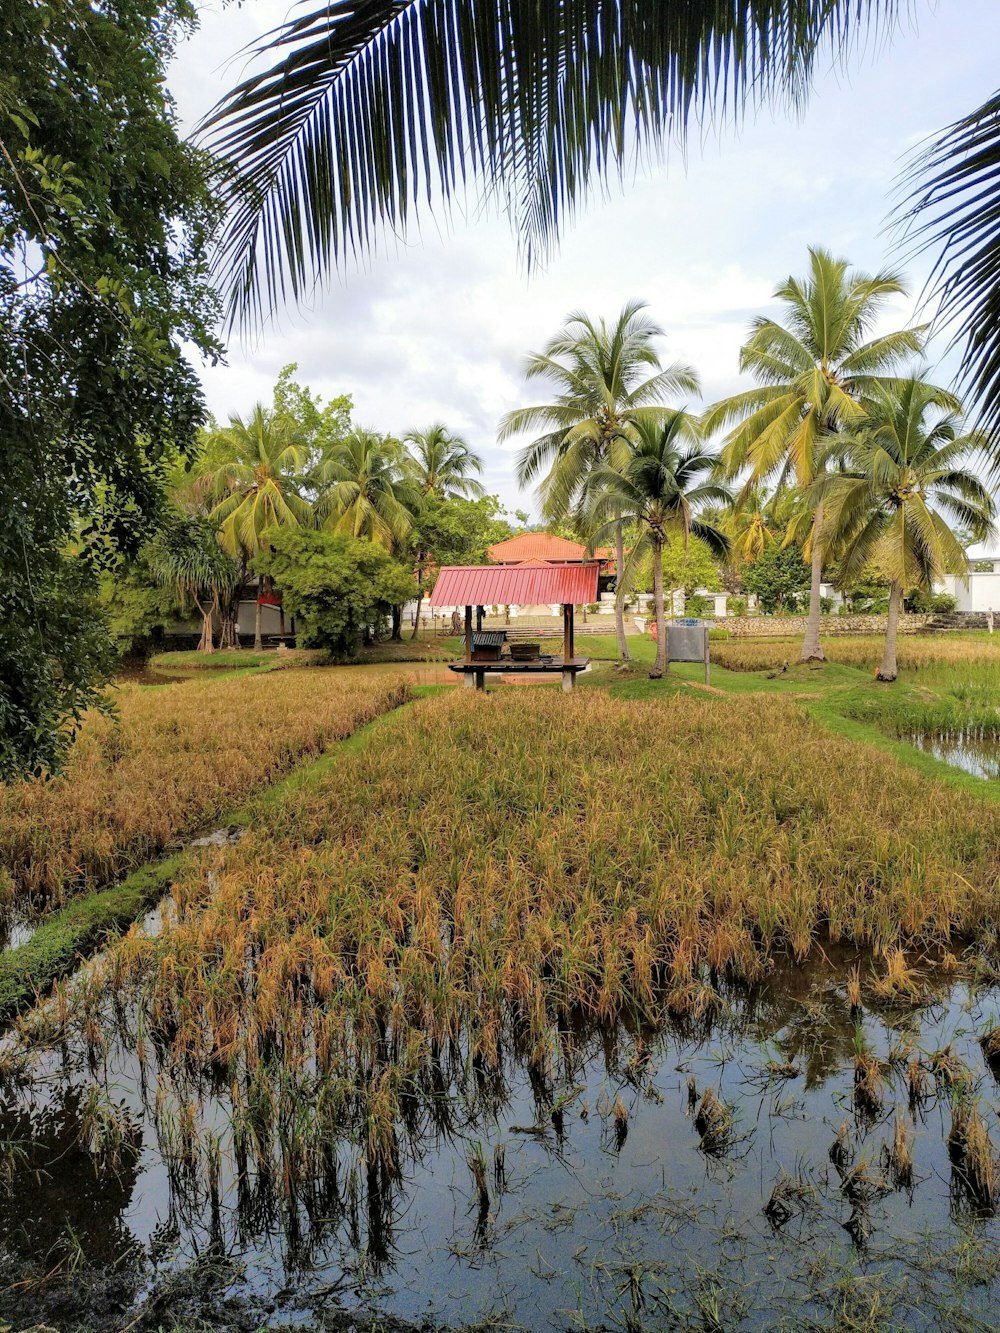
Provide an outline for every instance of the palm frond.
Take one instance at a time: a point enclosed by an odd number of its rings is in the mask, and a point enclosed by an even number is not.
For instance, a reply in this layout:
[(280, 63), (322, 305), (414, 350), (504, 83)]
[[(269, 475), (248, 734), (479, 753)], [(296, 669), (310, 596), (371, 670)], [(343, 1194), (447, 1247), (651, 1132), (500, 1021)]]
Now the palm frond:
[(261, 318), (289, 297), (299, 299), (347, 255), (367, 251), (381, 231), (402, 232), (418, 210), (452, 204), (474, 182), (510, 214), (530, 262), (556, 240), (588, 189), (620, 177), (635, 156), (646, 160), (672, 136), (682, 138), (690, 121), (731, 114), (778, 94), (798, 98), (820, 53), (845, 49), (859, 31), (893, 22), (900, 0), (690, 0), (686, 4), (580, 0), (538, 5), (537, 0), (313, 0), (307, 0), (252, 53), (265, 64), (226, 95), (202, 125), (202, 138), (223, 162), (227, 212), (218, 268), (233, 319)]
[(955, 328), (954, 343), (963, 347), (960, 387), (978, 403), (980, 425), (990, 436), (995, 464), (1000, 467), (1000, 90), (970, 114), (953, 123), (913, 160), (908, 173), (911, 190), (896, 214), (915, 249), (938, 250), (930, 282), (932, 294), (938, 298), (938, 320)]

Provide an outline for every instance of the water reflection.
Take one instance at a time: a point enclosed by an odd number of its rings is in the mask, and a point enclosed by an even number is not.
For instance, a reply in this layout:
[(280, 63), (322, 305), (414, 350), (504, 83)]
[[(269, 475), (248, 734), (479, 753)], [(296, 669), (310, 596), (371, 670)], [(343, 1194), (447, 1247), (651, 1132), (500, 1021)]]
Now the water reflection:
[(1000, 778), (1000, 737), (984, 732), (959, 732), (936, 734), (915, 733), (909, 738), (912, 744), (937, 758), (976, 776), (991, 779)]
[[(245, 1272), (245, 1290), (270, 1303), (279, 1295), (306, 1311), (330, 1299), (392, 1317), (463, 1325), (495, 1318), (519, 1327), (682, 1327), (708, 1309), (720, 1310), (718, 1328), (772, 1328), (793, 1311), (803, 1327), (827, 1317), (846, 1274), (862, 1261), (870, 1280), (911, 1283), (923, 1302), (899, 1326), (940, 1328), (942, 1303), (955, 1296), (955, 1247), (995, 1247), (1000, 1231), (970, 1165), (970, 1116), (995, 1135), (993, 1089), (978, 1039), (996, 1021), (999, 994), (941, 981), (930, 964), (922, 972), (928, 1002), (917, 1010), (870, 1007), (878, 967), (848, 951), (830, 950), (807, 967), (778, 966), (765, 982), (749, 989), (706, 974), (701, 983), (715, 999), (686, 1014), (596, 1027), (566, 1013), (543, 1054), (519, 1043), (515, 1022), (496, 1066), (471, 1055), (458, 1039), (428, 1046), (399, 1091), (397, 1119), (375, 1136), (376, 1091), (392, 1071), (391, 1037), (354, 1081), (334, 1083), (315, 1066), (287, 1070), (277, 1047), (260, 1069), (239, 1071), (232, 1081), (178, 1060), (168, 1033), (154, 1039), (149, 1015), (86, 995), (66, 1028), (55, 1022), (47, 1049), (35, 1027), (29, 1078), (8, 1053), (0, 1141), (23, 1145), (3, 1155), (1, 1224), (6, 1245), (24, 1253), (47, 1252), (71, 1229), (91, 1264), (111, 1266), (139, 1249), (165, 1273), (213, 1255)], [(961, 1309), (973, 1328), (1000, 1292), (994, 1260), (976, 1260), (976, 1280), (961, 1289)], [(864, 1001), (852, 1007), (851, 982), (856, 975)], [(858, 1095), (859, 1068), (871, 1079), (866, 1097)]]

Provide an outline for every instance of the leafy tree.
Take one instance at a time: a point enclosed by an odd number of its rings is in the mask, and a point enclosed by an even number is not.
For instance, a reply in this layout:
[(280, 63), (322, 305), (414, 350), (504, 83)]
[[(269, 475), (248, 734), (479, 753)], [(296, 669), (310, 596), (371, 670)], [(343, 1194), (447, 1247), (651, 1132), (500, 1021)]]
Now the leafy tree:
[(192, 603), (202, 618), (202, 631), (197, 651), (208, 653), (214, 652), (213, 621), (219, 613), (222, 598), (239, 585), (242, 570), (220, 544), (218, 529), (213, 522), (200, 516), (178, 513), (167, 522), (145, 551), (146, 560), (153, 577), (164, 586), (173, 589), (182, 610)]
[(398, 237), (422, 207), (463, 199), (474, 181), (511, 216), (531, 259), (544, 252), (589, 189), (623, 177), (685, 131), (690, 118), (740, 112), (746, 101), (802, 93), (816, 59), (852, 47), (870, 23), (890, 22), (898, 7), (890, 0), (703, 0), (541, 5), (535, 0), (370, 0), (362, 6), (337, 0), (293, 13), (259, 48), (265, 63), (231, 91), (207, 120), (210, 141), (233, 168), (227, 175), (229, 214), (221, 246), (233, 315), (259, 315), (291, 295), (297, 300), (349, 254), (366, 251), (383, 229)]
[[(819, 248), (811, 248), (809, 276), (803, 281), (790, 276), (774, 293), (784, 306), (784, 322), (758, 317), (741, 352), (741, 370), (751, 372), (759, 386), (717, 403), (705, 415), (706, 431), (730, 427), (722, 457), (731, 476), (748, 468), (752, 485), (761, 483), (776, 475), (793, 479), (801, 489), (812, 484), (818, 474), (818, 460), (830, 436), (864, 418), (863, 402), (907, 357), (921, 350), (922, 332), (912, 328), (870, 337), (871, 329), (889, 297), (905, 291), (901, 278), (887, 271), (871, 276), (850, 269), (848, 263)], [(825, 555), (822, 498), (811, 515), (811, 533), (806, 543), (811, 562), (809, 616), (801, 651), (801, 660), (823, 659), (820, 637), (820, 586)]]
[[(271, 411), (258, 402), (246, 420), (233, 413), (227, 426), (213, 430), (207, 437), (198, 469), (200, 493), (213, 503), (209, 515), (219, 528), (223, 546), (245, 572), (263, 549), (273, 529), (312, 523), (312, 507), (302, 492), (309, 451), (303, 430), (294, 418)], [(258, 594), (255, 613), (255, 650), (262, 649), (261, 602)]]
[[(719, 551), (693, 534), (686, 539), (683, 532), (669, 533), (663, 546), (662, 563), (664, 585), (671, 593), (682, 590), (689, 599), (699, 587), (711, 591), (720, 591), (722, 586), (719, 570)], [(711, 522), (705, 513), (706, 505), (701, 514), (702, 521)]]
[(811, 571), (797, 546), (772, 543), (743, 571), (742, 579), (745, 590), (757, 597), (761, 608), (767, 615), (795, 610), (802, 594), (811, 588)]
[[(399, 558), (405, 557), (413, 523), (413, 512), (419, 503), (420, 494), (407, 472), (407, 456), (398, 441), (366, 429), (353, 428), (341, 444), (327, 454), (312, 475), (320, 490), (315, 513), (326, 530), (345, 533), (377, 543)], [(392, 610), (392, 640), (401, 640), (402, 603), (397, 603)]]
[(428, 579), (439, 566), (451, 564), (481, 564), (487, 562), (489, 547), (514, 535), (514, 529), (498, 497), (492, 494), (473, 499), (462, 497), (442, 498), (436, 495), (423, 495), (413, 511), (410, 546), (417, 583), (417, 612), (411, 638), (417, 638), (420, 610)]
[[(442, 504), (459, 497), (483, 497), (484, 490), (476, 475), (482, 472), (482, 461), (461, 437), (454, 435), (440, 422), (423, 431), (411, 431), (404, 438), (407, 449), (403, 459), (403, 473), (410, 486), (411, 536), (410, 542), (417, 578), (417, 605), (411, 638), (416, 638), (419, 630), (420, 614), (424, 593), (424, 574), (432, 552), (431, 541), (439, 548), (447, 544), (446, 534), (442, 530)], [(444, 524), (449, 522), (445, 513)]]
[(146, 646), (177, 618), (178, 604), (174, 589), (155, 578), (147, 560), (147, 543), (132, 560), (123, 561), (113, 570), (102, 571), (97, 590), (97, 613), (106, 624), (118, 655), (123, 656)]
[(336, 659), (355, 657), (362, 639), (377, 634), (393, 608), (415, 595), (415, 582), (405, 569), (374, 541), (356, 539), (347, 534), (288, 528), (274, 532), (270, 545), (257, 557), (256, 568), (267, 574), (282, 591), (285, 603), (301, 624), (301, 639), (305, 645), (327, 649)]
[(598, 539), (618, 526), (623, 518), (636, 527), (637, 535), (630, 553), (630, 563), (639, 560), (648, 551), (652, 559), (654, 607), (657, 629), (657, 652), (650, 678), (659, 679), (667, 668), (667, 636), (664, 602), (663, 551), (669, 535), (678, 533), (685, 543), (690, 534), (705, 543), (720, 559), (726, 556), (729, 544), (722, 533), (696, 516), (700, 506), (729, 499), (726, 488), (710, 480), (717, 466), (717, 457), (704, 449), (696, 423), (690, 415), (680, 410), (671, 413), (662, 421), (644, 420), (636, 429), (635, 445), (620, 470), (606, 465), (593, 470), (587, 484), (587, 525)]
[[(655, 416), (658, 405), (678, 391), (698, 392), (697, 376), (692, 369), (677, 362), (663, 369), (652, 341), (664, 331), (644, 315), (645, 302), (627, 302), (612, 325), (593, 321), (583, 313), (570, 314), (563, 328), (540, 353), (529, 355), (524, 370), (526, 380), (547, 380), (557, 394), (550, 403), (517, 410), (504, 416), (497, 435), (499, 440), (541, 429), (542, 433), (520, 451), (517, 466), (518, 481), (524, 486), (548, 468), (540, 490), (547, 519), (563, 519), (580, 499), (594, 470), (623, 467), (631, 451), (636, 425), (646, 417)], [(618, 649), (621, 660), (630, 660), (624, 625), (625, 585), (621, 577), (625, 564), (623, 526), (621, 521), (608, 532), (614, 537), (617, 569), (615, 611)]]
[(187, 3), (123, 0), (110, 6), (13, 1), (4, 7), (4, 40), (0, 49), (0, 736), (0, 778), (58, 766), (82, 710), (98, 702), (102, 679), (113, 659), (105, 628), (92, 617), (99, 567), (122, 552), (133, 556), (161, 502), (163, 453), (192, 446), (204, 411), (197, 375), (181, 353), (185, 341), (212, 357), (220, 352), (212, 331), (218, 308), (207, 287), (204, 243), (218, 218), (208, 189), (206, 157), (180, 141), (162, 77), (176, 42), (194, 20)]
[(827, 521), (834, 540), (843, 545), (839, 576), (846, 585), (874, 567), (888, 575), (890, 586), (886, 643), (878, 678), (890, 682), (897, 676), (896, 644), (900, 606), (905, 591), (918, 587), (927, 593), (943, 574), (966, 574), (966, 552), (950, 526), (959, 523), (981, 541), (991, 535), (996, 512), (993, 498), (980, 479), (963, 464), (988, 446), (982, 432), (964, 432), (960, 404), (952, 395), (913, 376), (900, 385), (877, 389), (864, 420), (847, 436), (830, 444), (846, 458), (846, 469), (820, 479), (815, 488), (828, 513)]
[(324, 403), (323, 399), (293, 379), (298, 364), (293, 362), (286, 365), (279, 374), (273, 393), (273, 411), (276, 417), (294, 421), (305, 448), (317, 459), (342, 442), (351, 428), (352, 398), (348, 395), (340, 395)]

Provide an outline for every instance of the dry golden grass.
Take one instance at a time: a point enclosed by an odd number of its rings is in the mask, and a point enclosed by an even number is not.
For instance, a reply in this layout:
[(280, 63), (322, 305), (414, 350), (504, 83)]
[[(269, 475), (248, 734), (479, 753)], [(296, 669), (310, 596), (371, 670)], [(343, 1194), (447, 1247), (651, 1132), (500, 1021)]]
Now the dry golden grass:
[(215, 1070), (233, 1084), (237, 1122), (249, 1087), (266, 1100), (301, 1077), (323, 1091), (322, 1116), (353, 1120), (368, 1157), (392, 1170), (399, 1100), (424, 1077), (432, 1087), (441, 1051), (482, 1068), (499, 1068), (511, 1042), (531, 1062), (547, 1066), (560, 1018), (612, 1019), (629, 1009), (653, 1015), (698, 1004), (711, 969), (747, 979), (761, 975), (777, 948), (802, 959), (818, 939), (855, 939), (893, 960), (896, 946), (940, 944), (996, 918), (1000, 810), (926, 779), (887, 756), (828, 733), (782, 701), (671, 698), (669, 703), (616, 701), (598, 692), (472, 696), (459, 691), (415, 705), (278, 807), (273, 821), (191, 871), (174, 889), (177, 920), (153, 940), (134, 933), (110, 954), (105, 984), (136, 994), (150, 1031), (158, 1032), (180, 1067)]
[(168, 842), (225, 814), (247, 797), (287, 773), (300, 759), (315, 754), (402, 701), (409, 691), (401, 678), (355, 679), (320, 670), (290, 670), (257, 676), (195, 681), (145, 691), (129, 685), (118, 693), (118, 718), (89, 717), (62, 777), (0, 786), (0, 865), (7, 869), (6, 899), (28, 895), (38, 905), (59, 903), (73, 890), (106, 882), (157, 854)]
[[(937, 635), (933, 636), (903, 636), (898, 639), (897, 658), (899, 670), (909, 672), (937, 668), (979, 666), (1000, 666), (1000, 642)], [(761, 640), (725, 640), (712, 643), (712, 661), (722, 667), (737, 671), (758, 671), (778, 669), (785, 662), (795, 663), (798, 653), (799, 641)], [(880, 664), (884, 645), (882, 636), (830, 637), (823, 638), (823, 649), (830, 662), (871, 671)]]

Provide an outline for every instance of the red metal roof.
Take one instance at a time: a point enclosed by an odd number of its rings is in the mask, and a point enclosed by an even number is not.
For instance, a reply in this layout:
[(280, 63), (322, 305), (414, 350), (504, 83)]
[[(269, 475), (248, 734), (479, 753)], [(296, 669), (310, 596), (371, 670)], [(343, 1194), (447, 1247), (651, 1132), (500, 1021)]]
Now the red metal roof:
[(596, 602), (599, 566), (597, 562), (581, 564), (560, 565), (472, 566), (442, 566), (430, 598), (431, 604), (439, 606), (488, 605), (587, 604)]
[(521, 534), (496, 544), (489, 548), (489, 557), (493, 562), (503, 564), (518, 564), (528, 560), (542, 559), (548, 562), (588, 562), (594, 558), (605, 559), (610, 553), (601, 549), (588, 558), (585, 547), (581, 544), (546, 532), (531, 532)]

